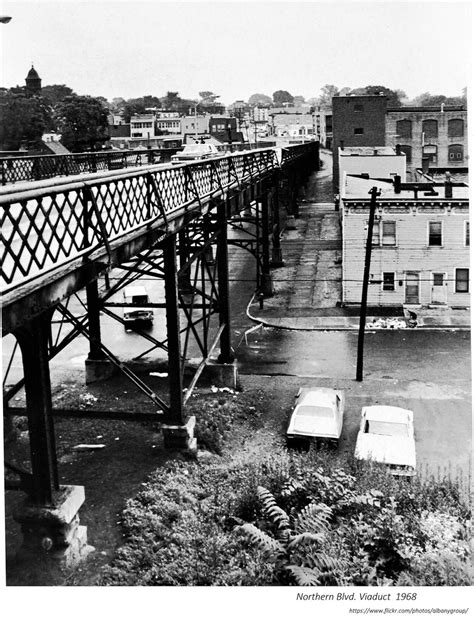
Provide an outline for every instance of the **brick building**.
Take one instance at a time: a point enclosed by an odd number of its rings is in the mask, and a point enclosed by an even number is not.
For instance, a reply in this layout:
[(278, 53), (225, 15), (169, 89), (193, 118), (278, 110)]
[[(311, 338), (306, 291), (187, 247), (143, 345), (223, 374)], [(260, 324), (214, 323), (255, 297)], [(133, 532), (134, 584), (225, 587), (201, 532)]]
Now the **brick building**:
[(356, 96), (339, 96), (332, 99), (333, 140), (332, 144), (333, 154), (333, 186), (337, 189), (339, 178), (338, 149), (347, 147), (368, 146), (385, 146), (385, 118), (387, 107), (387, 97), (383, 95), (358, 95)]
[(444, 306), (459, 307), (470, 307), (469, 260), (469, 191), (467, 185), (447, 183), (403, 184), (395, 185), (377, 180), (346, 176), (345, 188), (342, 192), (341, 206), (343, 237), (343, 304), (360, 303), (361, 297), (370, 202), (369, 190), (375, 186), (382, 191), (378, 198), (374, 226), (368, 295), (368, 304), (375, 306), (407, 305), (412, 309), (422, 305), (434, 307)]
[(422, 169), (433, 174), (437, 172), (449, 170), (450, 172), (467, 171), (468, 160), (467, 149), (467, 111), (464, 107), (447, 106), (441, 105), (441, 107), (407, 107), (388, 109), (386, 116), (386, 130), (385, 145), (390, 146), (400, 145), (402, 151), (406, 154), (408, 171), (413, 179), (416, 169)]

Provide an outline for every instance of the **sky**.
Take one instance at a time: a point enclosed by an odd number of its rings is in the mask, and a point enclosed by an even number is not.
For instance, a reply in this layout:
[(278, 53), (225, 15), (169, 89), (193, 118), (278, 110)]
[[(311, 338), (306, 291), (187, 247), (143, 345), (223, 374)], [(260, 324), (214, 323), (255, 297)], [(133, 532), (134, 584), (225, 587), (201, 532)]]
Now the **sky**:
[(281, 89), (309, 98), (318, 96), (323, 85), (328, 83), (353, 88), (374, 84), (404, 90), (410, 99), (424, 92), (456, 96), (468, 82), (471, 72), (472, 2), (404, 2), (396, 0), (333, 2), (226, 1), (162, 2), (157, 0), (140, 2), (110, 0), (12, 1), (0, 0), (0, 14), (13, 16), (10, 24), (0, 24), (1, 50), (0, 87), (22, 85), (32, 62), (45, 85), (65, 84), (81, 95), (131, 98), (146, 95), (163, 96), (168, 91), (176, 91), (184, 98), (197, 98), (199, 91), (213, 91), (225, 105), (258, 92), (270, 95)]

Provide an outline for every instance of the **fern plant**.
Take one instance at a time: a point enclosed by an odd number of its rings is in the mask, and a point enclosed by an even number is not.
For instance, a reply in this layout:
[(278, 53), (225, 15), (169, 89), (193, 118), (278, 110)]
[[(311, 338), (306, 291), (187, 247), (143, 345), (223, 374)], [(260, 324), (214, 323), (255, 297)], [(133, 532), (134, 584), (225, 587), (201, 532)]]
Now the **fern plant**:
[[(258, 486), (257, 495), (263, 517), (263, 525), (268, 529), (261, 529), (251, 522), (238, 526), (237, 531), (245, 536), (252, 545), (259, 548), (268, 561), (274, 564), (275, 577), (280, 584), (290, 576), (295, 583), (302, 586), (320, 585), (333, 581), (335, 572), (341, 567), (339, 562), (324, 552), (323, 547), (332, 514), (331, 508), (321, 503), (310, 503), (301, 510), (290, 515), (279, 506), (273, 494), (263, 486)], [(298, 486), (284, 486), (287, 491)]]

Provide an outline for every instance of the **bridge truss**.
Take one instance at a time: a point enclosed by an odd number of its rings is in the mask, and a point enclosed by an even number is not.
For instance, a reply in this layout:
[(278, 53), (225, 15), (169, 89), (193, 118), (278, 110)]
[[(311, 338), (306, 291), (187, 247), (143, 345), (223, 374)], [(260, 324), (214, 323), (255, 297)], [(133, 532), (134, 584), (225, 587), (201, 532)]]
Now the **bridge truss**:
[[(3, 309), (3, 334), (14, 334), (22, 353), (23, 378), (13, 383), (7, 382), (9, 366), (4, 374), (4, 408), (6, 417), (27, 414), (32, 464), (28, 470), (9, 467), (20, 480), (9, 483), (9, 487), (23, 489), (39, 505), (52, 504), (59, 487), (54, 431), (54, 415), (77, 416), (77, 412), (55, 410), (52, 405), (49, 361), (81, 334), (89, 340), (88, 362), (94, 368), (108, 362), (121, 370), (149, 398), (153, 409), (149, 414), (120, 412), (116, 418), (135, 420), (149, 419), (165, 425), (165, 446), (186, 448), (193, 439), (185, 407), (201, 374), (211, 360), (227, 366), (233, 363), (229, 317), (229, 245), (238, 246), (252, 253), (256, 260), (255, 289), (270, 296), (270, 265), (278, 256), (281, 211), (295, 214), (297, 178), (318, 167), (318, 143), (297, 146), (284, 150), (279, 161), (274, 150), (257, 150), (181, 166), (152, 166), (106, 174), (95, 174), (26, 185), (22, 189), (4, 188), (0, 194), (1, 281)], [(167, 359), (168, 393), (161, 397), (113, 354), (101, 334), (100, 314), (122, 323), (120, 294), (127, 285), (143, 278), (164, 283), (163, 298), (148, 306), (166, 312), (166, 337), (157, 339), (144, 330), (137, 331), (151, 344), (138, 358), (151, 351), (163, 351)], [(201, 356), (185, 389), (184, 378), (191, 345)], [(26, 408), (11, 407), (9, 402), (23, 385), (26, 393)], [(70, 306), (73, 301), (80, 301), (82, 310)]]

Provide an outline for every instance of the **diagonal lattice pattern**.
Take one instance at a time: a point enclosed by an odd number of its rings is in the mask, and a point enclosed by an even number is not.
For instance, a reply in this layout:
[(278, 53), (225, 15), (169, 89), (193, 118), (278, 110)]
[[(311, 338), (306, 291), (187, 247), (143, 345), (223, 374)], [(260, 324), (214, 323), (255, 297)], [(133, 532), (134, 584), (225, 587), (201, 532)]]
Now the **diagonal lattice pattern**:
[[(63, 264), (73, 261), (92, 249), (112, 243), (114, 239), (129, 234), (132, 240), (134, 230), (161, 216), (185, 209), (190, 205), (199, 206), (209, 198), (257, 181), (271, 174), (287, 161), (296, 159), (314, 149), (314, 144), (304, 144), (286, 149), (280, 165), (273, 149), (264, 149), (235, 154), (190, 165), (164, 167), (152, 166), (140, 172), (107, 174), (96, 180), (66, 181), (60, 186), (0, 194), (0, 284), (4, 293)], [(74, 162), (80, 167), (80, 159)]]

